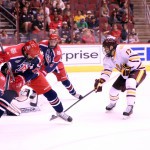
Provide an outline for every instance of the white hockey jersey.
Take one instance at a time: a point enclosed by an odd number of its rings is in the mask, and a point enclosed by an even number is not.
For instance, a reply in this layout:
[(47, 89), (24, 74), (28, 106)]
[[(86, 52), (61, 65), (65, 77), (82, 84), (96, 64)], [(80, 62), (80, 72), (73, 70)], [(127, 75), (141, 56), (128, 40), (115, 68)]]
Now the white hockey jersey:
[[(134, 51), (127, 45), (118, 45), (116, 49), (116, 51), (114, 57), (109, 57), (105, 56), (103, 60), (103, 63), (104, 69), (101, 74), (101, 78), (105, 79), (107, 81), (111, 74), (114, 68), (115, 68), (120, 72), (121, 72), (124, 65), (129, 66), (127, 67), (131, 67), (131, 71), (136, 70), (145, 70), (145, 66), (143, 65), (139, 55)], [(127, 77), (122, 76), (125, 78)]]

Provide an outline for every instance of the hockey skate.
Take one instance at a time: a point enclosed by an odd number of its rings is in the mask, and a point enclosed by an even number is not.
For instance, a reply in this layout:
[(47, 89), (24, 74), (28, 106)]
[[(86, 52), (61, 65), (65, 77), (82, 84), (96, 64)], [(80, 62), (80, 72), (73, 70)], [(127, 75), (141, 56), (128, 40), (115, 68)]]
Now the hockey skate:
[(123, 113), (124, 119), (130, 116), (133, 112), (133, 105), (128, 105), (126, 109)]
[(38, 102), (38, 97), (36, 93), (37, 92), (32, 91), (34, 92), (29, 96), (30, 100), (30, 105), (36, 107)]
[(106, 105), (106, 109), (107, 111), (111, 111), (116, 105), (116, 103), (110, 103), (107, 107)]
[(84, 97), (83, 96), (79, 94), (75, 94), (74, 97), (80, 100)]
[(57, 113), (57, 116), (66, 121), (71, 122), (73, 121), (71, 120), (73, 120), (71, 116), (68, 115), (64, 112), (60, 112), (62, 113)]

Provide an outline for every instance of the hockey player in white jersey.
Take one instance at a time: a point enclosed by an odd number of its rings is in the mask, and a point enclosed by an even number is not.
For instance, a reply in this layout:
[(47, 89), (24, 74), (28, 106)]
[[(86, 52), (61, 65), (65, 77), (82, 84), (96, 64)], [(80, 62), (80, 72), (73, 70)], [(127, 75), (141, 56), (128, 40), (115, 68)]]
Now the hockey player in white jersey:
[(103, 46), (103, 50), (105, 57), (104, 56), (103, 63), (104, 69), (101, 73), (101, 75), (100, 79), (96, 79), (94, 85), (95, 91), (97, 92), (101, 92), (102, 90), (103, 83), (106, 82), (109, 78), (114, 68), (116, 68), (120, 73), (120, 75), (113, 84), (111, 88), (109, 93), (110, 97), (110, 102), (108, 106), (106, 106), (106, 110), (109, 111), (113, 109), (116, 105), (117, 101), (119, 98), (119, 94), (120, 90), (122, 92), (126, 91), (126, 99), (127, 105), (125, 111), (123, 112), (123, 116), (130, 116), (133, 112), (133, 108), (135, 103), (136, 97), (136, 89), (146, 77), (146, 71), (144, 66), (138, 54), (134, 51), (127, 45), (118, 45), (115, 39), (111, 38), (107, 38), (109, 39), (105, 39), (102, 45)]

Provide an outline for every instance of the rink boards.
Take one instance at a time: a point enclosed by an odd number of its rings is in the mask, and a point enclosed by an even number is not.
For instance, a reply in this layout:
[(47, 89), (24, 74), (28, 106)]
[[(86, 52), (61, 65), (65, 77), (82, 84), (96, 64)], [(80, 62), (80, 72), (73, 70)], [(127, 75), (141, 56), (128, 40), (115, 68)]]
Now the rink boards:
[[(103, 68), (102, 66), (103, 62), (103, 58), (104, 56), (102, 50), (102, 45), (59, 45), (61, 46), (63, 55), (62, 54), (62, 59), (66, 68), (67, 72), (97, 72), (102, 70)], [(141, 59), (145, 65), (148, 72), (149, 70), (150, 72), (150, 44), (128, 44), (131, 48), (133, 50), (140, 54)], [(4, 48), (6, 47), (5, 45)]]

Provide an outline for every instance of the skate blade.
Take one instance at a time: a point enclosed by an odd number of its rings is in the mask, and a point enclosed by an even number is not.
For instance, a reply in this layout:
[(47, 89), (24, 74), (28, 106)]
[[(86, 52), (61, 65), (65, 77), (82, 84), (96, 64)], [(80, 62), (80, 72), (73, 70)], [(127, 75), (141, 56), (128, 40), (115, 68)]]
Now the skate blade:
[(128, 116), (123, 115), (123, 120), (126, 120), (130, 119), (131, 116), (130, 115)]

